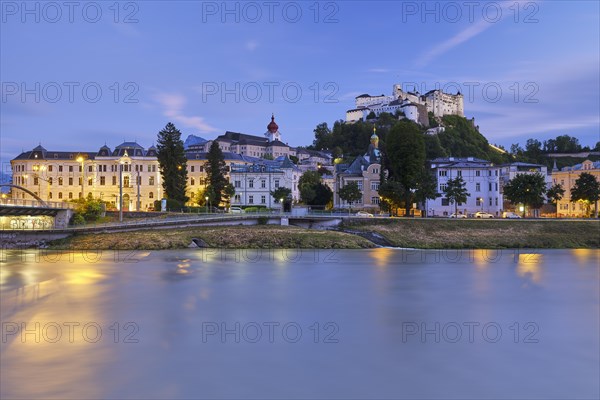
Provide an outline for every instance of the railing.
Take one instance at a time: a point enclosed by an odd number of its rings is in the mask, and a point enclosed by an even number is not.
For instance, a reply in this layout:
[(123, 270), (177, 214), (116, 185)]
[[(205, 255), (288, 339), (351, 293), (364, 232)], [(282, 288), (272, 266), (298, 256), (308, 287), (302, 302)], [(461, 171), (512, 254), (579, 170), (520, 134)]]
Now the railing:
[(0, 198), (0, 206), (26, 207), (41, 208), (66, 209), (74, 209), (75, 207), (74, 203), (60, 202), (52, 202), (44, 201), (46, 202), (41, 202), (37, 200), (24, 199), (4, 198)]
[(77, 226), (71, 226), (65, 229), (79, 231), (116, 228), (122, 228), (146, 226), (155, 226), (168, 225), (182, 223), (191, 223), (209, 221), (239, 220), (250, 219), (263, 216), (265, 217), (312, 218), (319, 217), (323, 218), (349, 216), (346, 214), (321, 214), (293, 215), (289, 213), (283, 213), (276, 211), (268, 212), (230, 213), (216, 213), (170, 214), (162, 218), (142, 218), (134, 220), (126, 220), (122, 222), (116, 222), (94, 223)]

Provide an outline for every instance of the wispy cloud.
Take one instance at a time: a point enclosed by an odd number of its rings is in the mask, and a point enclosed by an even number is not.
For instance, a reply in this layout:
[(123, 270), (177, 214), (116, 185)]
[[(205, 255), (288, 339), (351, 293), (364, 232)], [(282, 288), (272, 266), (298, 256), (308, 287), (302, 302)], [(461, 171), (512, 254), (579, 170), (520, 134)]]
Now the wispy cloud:
[(184, 114), (183, 109), (187, 101), (184, 95), (169, 93), (161, 93), (155, 96), (156, 101), (163, 107), (163, 115), (164, 115), (174, 121), (182, 124), (187, 127), (195, 128), (204, 133), (216, 132), (218, 129), (206, 123), (203, 117), (197, 116), (189, 116)]
[(415, 64), (418, 67), (424, 67), (436, 58), (463, 43), (481, 34), (491, 27), (499, 24), (500, 21), (510, 15), (512, 15), (508, 7), (514, 7), (515, 3), (524, 3), (524, 1), (503, 1), (500, 5), (502, 12), (500, 19), (497, 21), (489, 22), (484, 19), (482, 19), (470, 25), (450, 38), (435, 45), (426, 51), (417, 58)]
[(368, 69), (367, 72), (372, 73), (386, 73), (391, 72), (391, 70), (386, 68), (370, 68), (372, 69)]

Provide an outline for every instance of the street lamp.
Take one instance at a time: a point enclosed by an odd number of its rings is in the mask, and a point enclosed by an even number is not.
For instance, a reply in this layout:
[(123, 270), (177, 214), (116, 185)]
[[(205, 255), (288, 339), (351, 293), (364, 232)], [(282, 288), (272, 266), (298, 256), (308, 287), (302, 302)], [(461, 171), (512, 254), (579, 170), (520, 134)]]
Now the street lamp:
[(81, 163), (81, 189), (82, 199), (85, 199), (84, 190), (84, 182), (85, 178), (84, 171), (84, 158), (81, 156), (80, 156), (75, 160)]
[(284, 199), (282, 198), (280, 199), (281, 207), (281, 212), (285, 211), (284, 210)]
[(206, 211), (208, 214), (209, 210), (209, 202), (208, 204), (209, 197), (207, 196), (205, 196), (205, 203)]

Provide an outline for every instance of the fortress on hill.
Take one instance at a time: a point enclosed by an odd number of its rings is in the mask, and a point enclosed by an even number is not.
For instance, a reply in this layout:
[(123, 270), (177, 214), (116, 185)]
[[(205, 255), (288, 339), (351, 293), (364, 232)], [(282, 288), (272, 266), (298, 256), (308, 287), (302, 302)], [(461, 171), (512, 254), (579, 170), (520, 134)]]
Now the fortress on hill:
[(346, 112), (346, 122), (354, 122), (360, 120), (365, 121), (372, 113), (377, 117), (384, 112), (405, 117), (427, 127), (429, 123), (428, 113), (432, 112), (435, 117), (441, 117), (445, 115), (458, 115), (464, 118), (464, 99), (460, 91), (456, 94), (443, 93), (440, 89), (431, 90), (424, 94), (421, 94), (417, 91), (403, 91), (401, 84), (394, 84), (391, 96), (382, 95), (376, 96), (372, 96), (368, 94), (363, 94), (355, 98), (355, 108)]

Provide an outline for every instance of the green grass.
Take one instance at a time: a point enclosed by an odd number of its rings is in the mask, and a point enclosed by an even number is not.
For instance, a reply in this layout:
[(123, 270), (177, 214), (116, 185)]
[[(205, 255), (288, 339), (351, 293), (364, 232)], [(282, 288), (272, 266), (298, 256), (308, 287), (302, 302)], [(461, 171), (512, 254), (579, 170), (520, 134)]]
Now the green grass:
[(561, 220), (489, 220), (410, 219), (398, 219), (380, 220), (364, 219), (360, 220), (354, 219), (344, 224), (344, 228), (381, 233), (391, 244), (399, 247), (426, 248), (600, 248), (600, 221), (596, 220), (567, 221)]

